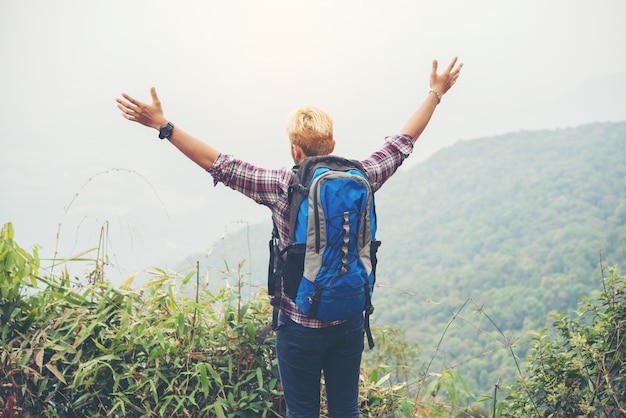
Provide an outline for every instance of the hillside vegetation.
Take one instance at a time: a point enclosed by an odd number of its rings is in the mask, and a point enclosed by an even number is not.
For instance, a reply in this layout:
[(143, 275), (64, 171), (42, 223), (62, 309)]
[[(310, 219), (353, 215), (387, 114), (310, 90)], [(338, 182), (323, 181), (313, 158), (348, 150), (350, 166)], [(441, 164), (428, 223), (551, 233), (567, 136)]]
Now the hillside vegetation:
[[(570, 311), (576, 308), (583, 295), (590, 295), (600, 284), (599, 257), (608, 265), (624, 265), (626, 257), (626, 122), (593, 124), (567, 129), (544, 131), (525, 131), (487, 138), (463, 141), (440, 151), (424, 162), (398, 172), (377, 194), (379, 237), (382, 241), (373, 319), (376, 324), (397, 325), (406, 331), (408, 340), (420, 346), (421, 362), (435, 370), (455, 366), (472, 387), (489, 392), (495, 383), (508, 384), (516, 377), (517, 370), (509, 352), (509, 346), (523, 360), (534, 333), (553, 323), (552, 313)], [(180, 264), (183, 269), (199, 260), (210, 281), (218, 288), (225, 263), (237, 264), (243, 260), (252, 287), (264, 287), (266, 278), (267, 246), (271, 227), (269, 223), (249, 225), (220, 241), (207, 253), (193, 255)]]
[[(284, 405), (271, 338), (258, 340), (262, 327), (271, 320), (268, 304), (257, 297), (243, 302), (241, 276), (237, 272), (231, 287), (216, 294), (206, 291), (195, 271), (185, 277), (171, 276), (157, 268), (154, 279), (141, 288), (132, 287), (133, 275), (120, 287), (106, 281), (106, 261), (90, 249), (85, 257), (59, 259), (61, 263), (89, 262), (94, 270), (72, 280), (66, 272), (55, 275), (41, 267), (36, 246), (31, 254), (16, 243), (11, 222), (0, 228), (0, 417), (138, 417), (157, 416), (180, 417), (265, 417), (284, 416)], [(496, 384), (492, 396), (476, 397), (456, 370), (447, 368), (438, 373), (411, 370), (418, 351), (397, 327), (373, 327), (378, 349), (366, 352), (360, 369), (359, 406), (363, 417), (540, 417), (617, 417), (626, 414), (624, 395), (626, 384), (624, 329), (626, 325), (626, 281), (614, 270), (601, 268), (602, 286), (595, 300), (586, 299), (577, 312), (558, 315), (552, 336), (543, 329), (534, 339), (524, 372), (515, 361), (519, 374), (506, 399)], [(323, 392), (321, 417), (328, 416)], [(189, 298), (182, 294), (183, 287), (194, 291)]]
[[(81, 257), (58, 259), (62, 263), (86, 262), (94, 269), (83, 277), (72, 278), (65, 272), (55, 275), (41, 266), (37, 246), (31, 253), (17, 244), (11, 222), (0, 228), (0, 418), (20, 418), (213, 417), (217, 418), (280, 417), (285, 415), (285, 405), (280, 384), (272, 334), (265, 340), (256, 339), (272, 316), (268, 304), (258, 298), (245, 301), (232, 288), (213, 293), (206, 291), (194, 273), (181, 277), (155, 269), (153, 280), (138, 288), (133, 286), (133, 275), (119, 287), (106, 280), (104, 260), (87, 250)], [(421, 407), (408, 398), (405, 384), (390, 387), (377, 384), (383, 371), (374, 366), (370, 373), (363, 371), (364, 380), (360, 388), (360, 409), (365, 416), (382, 416)], [(401, 333), (395, 332), (381, 348), (402, 340)], [(188, 298), (181, 293), (183, 288), (193, 288), (193, 293)], [(445, 407), (433, 405), (433, 411)]]

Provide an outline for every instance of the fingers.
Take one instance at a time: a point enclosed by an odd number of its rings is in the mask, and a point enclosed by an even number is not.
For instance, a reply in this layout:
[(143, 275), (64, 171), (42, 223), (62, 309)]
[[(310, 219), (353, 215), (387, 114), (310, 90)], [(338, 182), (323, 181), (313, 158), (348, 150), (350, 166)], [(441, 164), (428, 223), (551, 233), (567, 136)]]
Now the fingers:
[(463, 63), (459, 63), (459, 64), (455, 69), (451, 71), (451, 74), (455, 79), (458, 78), (458, 77), (463, 66)]
[(122, 97), (128, 101), (130, 103), (136, 106), (137, 106), (141, 103), (135, 99), (127, 94), (128, 93), (122, 93)]
[(463, 66), (463, 63), (459, 63), (457, 66), (458, 57), (454, 57), (454, 58), (446, 69), (442, 74), (443, 76), (451, 78), (450, 79), (451, 84), (454, 84), (459, 76), (461, 70)]
[(152, 102), (145, 103), (137, 100), (125, 93), (121, 93), (121, 98), (116, 99), (118, 109), (122, 111), (122, 116), (128, 120), (140, 123), (146, 126), (156, 128), (163, 125), (163, 114), (160, 101), (157, 95), (155, 87), (151, 87), (150, 92)]
[[(118, 104), (118, 108), (122, 111), (122, 114), (126, 119), (136, 121), (143, 109), (146, 105), (142, 102), (137, 100), (131, 96), (126, 93), (122, 93), (121, 95), (125, 100), (119, 98), (115, 100)], [(158, 98), (156, 95), (156, 90), (153, 86), (151, 89), (152, 100), (158, 102)]]
[[(458, 57), (454, 57), (450, 64), (447, 67), (440, 75), (443, 75), (449, 74), (457, 78), (463, 66), (463, 63), (459, 63), (457, 67)], [(438, 68), (438, 64), (437, 60), (433, 60), (432, 67), (432, 76), (438, 76), (437, 70)]]
[(134, 106), (136, 107), (137, 106), (137, 102), (133, 98), (129, 96), (125, 93), (122, 93), (122, 97), (127, 100), (125, 100), (118, 98), (117, 97), (116, 102), (120, 105), (117, 107), (122, 107), (125, 109), (132, 109), (130, 108)]
[(447, 72), (452, 72), (453, 69), (458, 59), (458, 57), (454, 57), (454, 58), (447, 68), (446, 71)]
[(129, 112), (128, 108), (124, 107), (124, 106), (120, 104), (117, 106), (122, 112), (122, 116), (128, 120), (133, 120), (134, 118), (135, 117), (131, 115), (131, 112)]
[(458, 62), (458, 57), (454, 57), (448, 66), (440, 73), (437, 72), (438, 66), (438, 61), (433, 60), (432, 70), (430, 78), (430, 86), (441, 94), (445, 94), (456, 82), (459, 76), (463, 64)]
[(129, 101), (125, 101), (121, 99), (115, 99), (118, 104), (117, 108), (118, 107), (122, 111), (122, 115), (127, 119), (132, 120), (137, 109), (138, 105), (131, 102), (132, 98), (124, 93), (121, 95)]
[(155, 87), (151, 87), (150, 91), (152, 99), (152, 102), (155, 104), (159, 103), (159, 100), (157, 95), (156, 88)]
[(129, 102), (118, 98), (116, 101), (118, 103), (118, 107), (122, 108), (129, 109), (133, 106), (137, 106)]

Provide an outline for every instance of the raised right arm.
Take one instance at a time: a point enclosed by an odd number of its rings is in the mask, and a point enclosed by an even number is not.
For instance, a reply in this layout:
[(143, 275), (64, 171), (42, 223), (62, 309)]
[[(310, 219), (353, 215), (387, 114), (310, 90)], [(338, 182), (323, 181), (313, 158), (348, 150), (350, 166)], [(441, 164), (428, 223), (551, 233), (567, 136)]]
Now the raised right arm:
[[(161, 103), (157, 95), (156, 90), (153, 86), (150, 91), (152, 99), (152, 103), (150, 104), (139, 101), (125, 93), (122, 94), (123, 99), (117, 98), (118, 108), (122, 111), (122, 116), (129, 120), (158, 130), (169, 122), (163, 113)], [(181, 151), (185, 155), (205, 170), (211, 167), (220, 154), (216, 149), (185, 132), (179, 127), (175, 126), (168, 140)]]

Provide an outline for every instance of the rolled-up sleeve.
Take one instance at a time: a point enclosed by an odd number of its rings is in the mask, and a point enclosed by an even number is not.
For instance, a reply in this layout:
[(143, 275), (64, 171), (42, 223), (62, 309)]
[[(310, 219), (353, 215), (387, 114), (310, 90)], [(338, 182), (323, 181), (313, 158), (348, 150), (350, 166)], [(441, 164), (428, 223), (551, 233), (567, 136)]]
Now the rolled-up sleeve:
[(213, 178), (214, 184), (221, 183), (245, 195), (260, 204), (272, 207), (278, 202), (286, 196), (289, 183), (292, 174), (290, 170), (285, 168), (277, 169), (265, 169), (235, 158), (235, 157), (229, 154), (221, 154), (207, 171)]
[(414, 141), (409, 135), (397, 135), (384, 138), (385, 142), (382, 148), (372, 154), (366, 159), (361, 162), (369, 175), (371, 181), (375, 184), (376, 190), (382, 186), (396, 171), (402, 164), (405, 159), (413, 152)]
[(211, 167), (206, 170), (212, 177), (214, 181), (214, 186), (216, 186), (219, 182), (223, 182), (223, 179), (227, 170), (224, 168), (229, 166), (235, 160), (233, 156), (229, 154), (220, 154)]

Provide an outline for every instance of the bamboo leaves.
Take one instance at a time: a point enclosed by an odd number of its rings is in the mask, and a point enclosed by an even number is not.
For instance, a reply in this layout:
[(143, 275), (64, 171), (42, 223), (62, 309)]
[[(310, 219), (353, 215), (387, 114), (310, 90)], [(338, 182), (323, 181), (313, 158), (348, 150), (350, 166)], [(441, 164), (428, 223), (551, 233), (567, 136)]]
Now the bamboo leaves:
[[(0, 343), (0, 415), (6, 399), (11, 395), (26, 416), (99, 417), (279, 416), (281, 393), (277, 384), (277, 369), (265, 363), (273, 357), (272, 338), (259, 347), (253, 338), (269, 320), (264, 300), (253, 301), (258, 307), (234, 307), (236, 299), (231, 290), (213, 294), (204, 291), (193, 301), (183, 296), (179, 278), (159, 269), (158, 277), (139, 291), (132, 290), (132, 276), (120, 288), (99, 280), (80, 290), (71, 286), (68, 276), (62, 274), (58, 277), (37, 277), (37, 254), (31, 255), (13, 243), (13, 231), (10, 225), (2, 229), (0, 269), (2, 294), (0, 331), (3, 337)], [(188, 283), (193, 275), (189, 275), (181, 281)]]
[[(156, 270), (156, 277), (139, 290), (132, 289), (133, 275), (118, 288), (103, 280), (91, 281), (84, 287), (73, 286), (67, 273), (49, 277), (36, 276), (38, 257), (21, 249), (12, 241), (13, 229), (5, 226), (0, 244), (0, 286), (3, 290), (0, 350), (0, 417), (6, 411), (26, 417), (181, 417), (280, 417), (285, 413), (272, 334), (260, 346), (254, 338), (271, 320), (271, 308), (262, 296), (244, 302), (234, 288), (222, 288), (215, 294), (197, 287), (195, 292), (183, 291), (183, 286), (192, 284), (190, 274), (182, 278), (162, 270)], [(362, 409), (366, 416), (381, 416), (408, 408), (403, 386), (383, 387), (390, 382), (383, 380), (366, 384)], [(15, 405), (7, 409), (8, 399)]]

